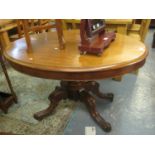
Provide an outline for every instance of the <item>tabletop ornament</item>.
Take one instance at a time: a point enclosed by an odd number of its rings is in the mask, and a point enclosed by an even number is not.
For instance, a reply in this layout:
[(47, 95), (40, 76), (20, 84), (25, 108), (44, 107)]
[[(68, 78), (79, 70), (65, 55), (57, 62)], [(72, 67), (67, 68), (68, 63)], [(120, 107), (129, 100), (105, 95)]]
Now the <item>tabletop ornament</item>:
[(101, 19), (82, 19), (80, 25), (80, 32), (81, 42), (79, 46), (80, 54), (87, 54), (85, 53), (95, 54), (99, 56), (101, 55), (105, 48), (107, 48), (111, 43), (111, 42), (115, 40), (116, 36), (117, 35), (113, 32), (106, 32), (105, 29), (105, 20)]

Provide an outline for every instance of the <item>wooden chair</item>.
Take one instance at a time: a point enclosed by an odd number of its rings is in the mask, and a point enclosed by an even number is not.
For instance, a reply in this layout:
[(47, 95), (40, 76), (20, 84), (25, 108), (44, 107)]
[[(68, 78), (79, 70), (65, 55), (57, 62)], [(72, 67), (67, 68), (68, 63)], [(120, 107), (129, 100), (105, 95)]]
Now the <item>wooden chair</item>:
[[(151, 20), (149, 19), (142, 19), (140, 24), (137, 24), (135, 19), (133, 23), (131, 26), (128, 31), (128, 35), (140, 41), (144, 42), (148, 31)], [(138, 74), (138, 70), (132, 73), (137, 74)]]
[(138, 39), (136, 40), (142, 40), (140, 41), (144, 42), (148, 31), (151, 20), (149, 19), (142, 19), (141, 22), (141, 24), (136, 24), (136, 23), (135, 19), (133, 23), (131, 26), (128, 30), (128, 35), (133, 37), (134, 38)]
[(1, 21), (3, 23), (1, 28), (1, 26), (0, 27), (0, 33), (1, 41), (1, 45), (3, 48), (7, 48), (10, 44), (10, 39), (8, 34), (8, 30), (9, 31), (17, 27), (17, 25), (15, 21), (16, 20), (11, 19), (13, 20), (9, 19), (11, 20), (7, 19), (9, 20), (0, 20), (0, 25), (1, 25)]
[(80, 22), (82, 20), (78, 19), (64, 19), (63, 22), (63, 28), (64, 30), (71, 29), (75, 29), (79, 28)]
[[(0, 92), (0, 109), (5, 113), (9, 112), (8, 111), (8, 109), (15, 101), (17, 104), (17, 98), (12, 86), (11, 82), (8, 75), (7, 70), (5, 66), (5, 64), (4, 59), (2, 55), (3, 55), (2, 51), (2, 47), (0, 43), (0, 63), (2, 68), (2, 72), (3, 71), (6, 78), (6, 80), (8, 84), (11, 94), (2, 92)], [(1, 43), (1, 38), (0, 41)]]
[[(132, 23), (132, 19), (105, 19), (106, 25), (106, 30), (109, 31), (116, 31), (117, 33), (126, 34), (127, 34), (127, 30), (129, 25)], [(66, 29), (75, 29), (79, 28), (80, 24), (80, 19), (64, 19), (63, 22), (63, 28)]]
[(17, 20), (18, 30), (19, 38), (20, 38), (24, 35), (27, 45), (28, 49), (28, 52), (31, 52), (32, 50), (31, 42), (30, 38), (30, 34), (35, 33), (40, 33), (44, 31), (47, 31), (53, 28), (57, 28), (56, 29), (58, 36), (58, 38), (60, 46), (60, 49), (64, 49), (65, 45), (63, 37), (62, 24), (61, 20), (59, 19), (57, 19), (53, 22), (49, 22), (48, 20), (36, 19), (19, 19), (21, 20)]

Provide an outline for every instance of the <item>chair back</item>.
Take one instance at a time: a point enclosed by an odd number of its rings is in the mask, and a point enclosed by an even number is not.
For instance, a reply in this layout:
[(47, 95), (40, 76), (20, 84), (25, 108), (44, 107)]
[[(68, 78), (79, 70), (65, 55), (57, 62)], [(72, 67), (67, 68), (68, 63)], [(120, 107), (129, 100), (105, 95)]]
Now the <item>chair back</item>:
[(144, 42), (148, 31), (151, 20), (152, 19), (143, 19), (141, 23), (140, 32), (141, 41), (143, 41)]
[(63, 37), (62, 24), (60, 19), (56, 19), (55, 21), (39, 19), (19, 19), (18, 21), (17, 19), (17, 23), (18, 27), (17, 25), (18, 30), (19, 38), (21, 38), (23, 34), (25, 37), (25, 38), (27, 45), (28, 52), (32, 51), (32, 47), (30, 38), (30, 34), (35, 33), (40, 33), (44, 31), (42, 30), (47, 31), (53, 28), (56, 28), (59, 42), (60, 48), (60, 49), (64, 49), (65, 46)]
[[(53, 20), (45, 19), (29, 19), (25, 20), (25, 21), (28, 27), (29, 31), (29, 33), (40, 33), (44, 31), (42, 30), (47, 31), (52, 28), (55, 28), (56, 27), (54, 22), (53, 24), (52, 21)], [(19, 19), (17, 21), (17, 26), (19, 38), (21, 38), (24, 33), (24, 30), (23, 25), (24, 27), (23, 23), (23, 20)]]
[(143, 42), (144, 42), (148, 31), (151, 20), (149, 19), (143, 19), (139, 21), (138, 22), (137, 24), (137, 20), (133, 20), (133, 21), (132, 25), (128, 28), (128, 35), (131, 36), (138, 38), (137, 39), (142, 41)]
[(82, 20), (78, 19), (64, 19), (63, 22), (63, 29), (66, 29), (64, 30), (69, 29), (78, 29), (80, 26), (80, 21)]

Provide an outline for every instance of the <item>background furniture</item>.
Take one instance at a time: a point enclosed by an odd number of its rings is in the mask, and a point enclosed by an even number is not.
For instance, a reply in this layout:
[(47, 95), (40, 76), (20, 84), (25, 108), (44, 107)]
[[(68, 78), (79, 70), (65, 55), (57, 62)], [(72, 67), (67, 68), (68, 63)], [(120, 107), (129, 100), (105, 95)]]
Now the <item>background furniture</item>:
[[(0, 36), (2, 41), (2, 45), (3, 49), (7, 48), (10, 44), (10, 41), (13, 41), (22, 37), (23, 37), (23, 34), (22, 23), (15, 19), (0, 19)], [(51, 25), (54, 21), (55, 20), (47, 19), (31, 19), (33, 20), (29, 20), (30, 25), (33, 26), (33, 23), (36, 27), (37, 25), (41, 26), (45, 26), (46, 24), (46, 26), (50, 24)], [(33, 32), (31, 31), (30, 33), (34, 33), (34, 29)], [(39, 32), (42, 32), (42, 30), (39, 30)], [(38, 30), (35, 30), (35, 34), (37, 31)]]
[(155, 19), (151, 19), (150, 28), (155, 28)]
[(106, 26), (108, 31), (114, 31), (121, 34), (127, 34), (128, 27), (131, 25), (133, 20), (131, 19), (107, 19), (105, 20), (106, 22)]
[[(140, 20), (136, 21), (138, 20), (133, 20), (133, 22), (131, 26), (129, 27), (128, 31), (128, 35), (136, 39), (137, 40), (144, 42), (148, 31), (149, 29), (150, 24), (151, 20), (149, 19), (143, 19), (141, 20)], [(132, 73), (138, 74), (138, 70)]]
[(128, 30), (128, 35), (133, 37), (134, 38), (135, 38), (142, 41), (143, 42), (144, 42), (149, 28), (151, 20), (149, 19), (142, 19), (140, 24), (137, 24), (136, 21), (134, 21), (130, 28)]
[[(106, 29), (109, 31), (114, 31), (123, 34), (128, 34), (141, 40), (144, 41), (148, 28), (148, 27), (150, 20), (153, 26), (153, 20), (147, 19), (140, 20), (124, 19), (106, 19)], [(6, 20), (0, 20), (0, 35), (2, 38), (2, 46), (5, 47), (9, 46), (10, 42), (10, 40), (13, 40), (18, 39), (17, 35), (8, 36), (8, 31), (13, 30), (13, 28), (15, 32), (13, 33), (17, 34), (17, 29), (16, 31), (17, 28), (19, 33), (20, 32), (18, 28), (19, 28), (18, 22), (15, 22), (19, 20), (8, 19)], [(81, 19), (64, 19), (63, 22), (63, 28), (66, 29), (74, 29), (79, 28), (80, 20)], [(37, 19), (35, 19), (33, 23), (36, 25), (36, 24), (41, 25), (46, 25), (50, 23), (55, 20), (47, 19), (39, 19), (39, 23)]]
[[(15, 21), (16, 27), (10, 30), (9, 33), (9, 37), (11, 41), (17, 40), (18, 39), (22, 37), (24, 37), (24, 33), (22, 24), (21, 19), (16, 19)], [(33, 27), (34, 26), (41, 26), (41, 27), (46, 25), (50, 25), (52, 24), (52, 20), (50, 19), (29, 19), (28, 22), (29, 22), (29, 26)], [(40, 33), (44, 30), (39, 30), (41, 29), (38, 30), (36, 29), (30, 32), (31, 33)], [(47, 27), (46, 31), (50, 30), (48, 28)]]
[(6, 58), (15, 69), (23, 73), (38, 77), (52, 79), (62, 80), (59, 87), (58, 85), (53, 92), (49, 96), (50, 104), (48, 108), (42, 111), (35, 114), (34, 117), (39, 120), (41, 120), (45, 117), (51, 114), (57, 106), (60, 100), (68, 98), (76, 101), (80, 100), (85, 103), (90, 113), (93, 118), (101, 127), (105, 131), (111, 131), (111, 125), (103, 119), (101, 115), (97, 111), (95, 98), (92, 94), (101, 98), (110, 100), (111, 102), (113, 99), (113, 93), (104, 94), (99, 91), (99, 84), (94, 80), (107, 78), (115, 76), (119, 76), (126, 73), (136, 70), (144, 64), (148, 53), (145, 46), (142, 42), (133, 40), (132, 38), (121, 34), (117, 34), (116, 40), (105, 51), (100, 57), (96, 56), (88, 55), (81, 55), (77, 47), (80, 41), (79, 30), (73, 31), (64, 31), (64, 36), (66, 43), (66, 47), (63, 51), (58, 49), (59, 45), (56, 32), (42, 33), (38, 35), (31, 35), (32, 40), (33, 52), (29, 53), (27, 52), (26, 45), (24, 38), (18, 40), (14, 42), (4, 54)]
[[(32, 52), (33, 49), (32, 48), (30, 36), (31, 31), (32, 32), (40, 33), (44, 30), (45, 31), (47, 31), (52, 28), (56, 28), (56, 30), (58, 37), (60, 47), (58, 48), (63, 49), (64, 49), (65, 45), (63, 37), (63, 33), (61, 20), (57, 19), (54, 23), (50, 23), (40, 19), (36, 20), (37, 19), (20, 19), (22, 20), (17, 20), (18, 29), (19, 37), (23, 36), (22, 35), (22, 33), (25, 37), (26, 42), (27, 44), (27, 48), (28, 52)], [(44, 23), (46, 24), (43, 24)]]
[(15, 20), (11, 19), (0, 19), (0, 32), (1, 44), (3, 45), (0, 45), (4, 48), (7, 48), (10, 44), (10, 40), (8, 34), (8, 32), (9, 30), (14, 28), (17, 27)]
[[(155, 19), (151, 19), (150, 25), (149, 28), (155, 28)], [(137, 24), (141, 24), (142, 19), (135, 19), (135, 23)]]
[[(109, 31), (114, 31), (118, 33), (125, 34), (127, 34), (127, 32), (129, 25), (131, 25), (133, 20), (131, 19), (105, 19), (106, 25), (106, 29)], [(64, 19), (63, 21), (63, 25), (64, 29), (75, 29), (79, 28), (80, 20), (81, 19)]]
[(4, 61), (3, 60), (2, 53), (2, 49), (0, 45), (0, 63), (2, 68), (2, 72), (3, 71), (6, 78), (7, 83), (8, 83), (9, 88), (11, 92), (11, 94), (8, 93), (0, 92), (0, 109), (5, 113), (9, 112), (8, 111), (8, 109), (15, 101), (17, 104), (17, 98), (12, 86), (12, 85), (7, 72)]
[(24, 27), (23, 23), (24, 25), (23, 21), (26, 21), (27, 23), (27, 24), (29, 31), (30, 34), (36, 33), (40, 33), (45, 31), (48, 32), (48, 30), (49, 30), (56, 27), (55, 23), (51, 21), (53, 21), (54, 20), (46, 19), (27, 19), (25, 20), (20, 19), (16, 20), (17, 25), (18, 35), (19, 35), (18, 38), (24, 37)]
[[(150, 28), (155, 28), (155, 19), (151, 19)], [(155, 34), (154, 32), (152, 44), (152, 48), (155, 48)]]
[(154, 32), (152, 44), (152, 48), (155, 48), (155, 34)]

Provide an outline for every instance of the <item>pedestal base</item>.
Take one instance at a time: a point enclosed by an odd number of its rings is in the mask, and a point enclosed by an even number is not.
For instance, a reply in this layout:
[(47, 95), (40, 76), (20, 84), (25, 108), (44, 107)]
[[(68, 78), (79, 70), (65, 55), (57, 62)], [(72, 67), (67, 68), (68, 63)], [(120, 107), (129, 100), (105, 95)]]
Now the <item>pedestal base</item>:
[(104, 131), (108, 132), (111, 130), (111, 126), (110, 123), (106, 122), (98, 112), (97, 113), (96, 106), (96, 102), (94, 97), (92, 96), (95, 95), (100, 98), (107, 99), (111, 101), (113, 101), (113, 99), (114, 95), (112, 93), (104, 94), (99, 91), (99, 85), (97, 82), (93, 81), (89, 81), (85, 82), (81, 81), (75, 82), (77, 81), (61, 81), (60, 87), (56, 87), (54, 92), (52, 92), (49, 96), (50, 104), (48, 108), (35, 114), (34, 113), (34, 118), (38, 120), (42, 120), (45, 117), (51, 115), (54, 110), (58, 104), (60, 100), (69, 98), (69, 99), (77, 101), (78, 100), (82, 101), (87, 107), (92, 117), (100, 126)]

